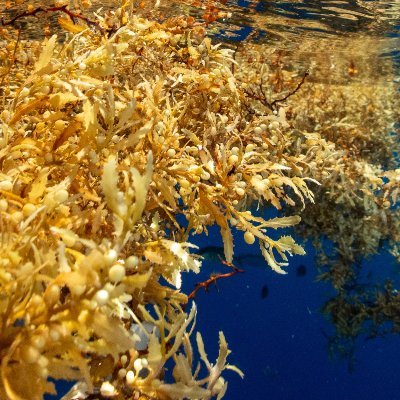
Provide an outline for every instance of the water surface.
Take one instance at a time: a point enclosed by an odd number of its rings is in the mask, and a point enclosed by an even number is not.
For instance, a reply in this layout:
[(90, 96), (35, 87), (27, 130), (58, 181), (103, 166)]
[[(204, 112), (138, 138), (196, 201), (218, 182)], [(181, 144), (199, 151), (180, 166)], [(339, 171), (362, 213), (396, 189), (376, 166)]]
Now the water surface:
[[(242, 0), (231, 0), (224, 5), (220, 3), (218, 7), (231, 17), (222, 18), (210, 24), (210, 31), (217, 39), (226, 43), (234, 43), (245, 40), (269, 46), (280, 51), (286, 63), (318, 71), (318, 79), (326, 79), (333, 83), (347, 83), (349, 65), (356, 73), (351, 76), (372, 82), (381, 79), (393, 80), (393, 63), (399, 64), (400, 58), (399, 48), (400, 44), (399, 30), (400, 2), (393, 0), (298, 0), (294, 1)], [(25, 37), (39, 39), (43, 38), (46, 29), (52, 33), (57, 30), (57, 15), (50, 13), (40, 13), (35, 17), (25, 18), (17, 22)], [(182, 0), (163, 1), (157, 15), (164, 18), (172, 15), (189, 14), (202, 21), (208, 1)], [(26, 9), (27, 1), (20, 5), (14, 0), (6, 2), (0, 9), (0, 16), (6, 21)], [(84, 11), (90, 15), (101, 8), (105, 10), (112, 10), (119, 2), (115, 0), (93, 0), (91, 9)], [(48, 7), (55, 3), (50, 0), (43, 1), (33, 0), (28, 3), (37, 6)], [(68, 0), (72, 9), (79, 6), (79, 0)]]

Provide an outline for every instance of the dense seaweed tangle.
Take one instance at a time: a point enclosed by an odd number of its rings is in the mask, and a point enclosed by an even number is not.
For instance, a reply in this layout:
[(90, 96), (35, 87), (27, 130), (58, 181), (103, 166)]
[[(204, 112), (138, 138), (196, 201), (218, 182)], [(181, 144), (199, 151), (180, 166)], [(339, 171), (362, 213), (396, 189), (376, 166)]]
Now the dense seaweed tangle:
[[(133, 2), (125, 1), (116, 10), (90, 18), (61, 4), (36, 13), (59, 13), (61, 32), (40, 42), (23, 40), (4, 19), (0, 55), (1, 78), (0, 131), (0, 220), (1, 228), (0, 269), (0, 351), (1, 367), (0, 398), (38, 400), (55, 389), (49, 378), (79, 381), (67, 398), (92, 394), (119, 399), (139, 398), (156, 399), (222, 399), (228, 387), (222, 375), (227, 368), (242, 374), (238, 368), (226, 362), (229, 351), (222, 331), (219, 335), (219, 356), (215, 363), (208, 361), (201, 334), (195, 331), (196, 307), (180, 289), (183, 272), (201, 270), (201, 259), (190, 242), (190, 235), (207, 233), (207, 228), (217, 223), (223, 240), (225, 262), (235, 273), (233, 231), (242, 232), (247, 245), (258, 244), (267, 264), (278, 273), (284, 273), (291, 255), (305, 253), (290, 235), (270, 235), (271, 230), (299, 225), (299, 230), (316, 238), (326, 235), (340, 244), (335, 235), (351, 240), (333, 229), (343, 229), (355, 219), (340, 217), (339, 208), (356, 208), (368, 216), (357, 238), (357, 252), (372, 253), (383, 239), (393, 240), (392, 252), (398, 257), (399, 217), (395, 207), (400, 184), (400, 172), (387, 161), (387, 169), (373, 164), (369, 158), (377, 145), (380, 157), (390, 159), (395, 140), (353, 129), (345, 114), (336, 121), (320, 115), (321, 104), (331, 103), (332, 115), (344, 95), (327, 94), (302, 71), (289, 77), (278, 91), (273, 88), (286, 76), (283, 68), (272, 72), (264, 62), (261, 73), (248, 55), (252, 50), (256, 59), (261, 52), (257, 48), (231, 49), (215, 45), (206, 34), (207, 23), (197, 22), (191, 17), (174, 17), (158, 22), (147, 12), (139, 13)], [(371, 107), (380, 129), (387, 130), (386, 106), (376, 94)], [(255, 205), (274, 208), (281, 214), (265, 220), (252, 211)], [(326, 272), (337, 287), (347, 280), (332, 267)], [(200, 358), (194, 357), (193, 336)], [(382, 97), (394, 89), (388, 85)], [(345, 255), (346, 244), (337, 251)]]

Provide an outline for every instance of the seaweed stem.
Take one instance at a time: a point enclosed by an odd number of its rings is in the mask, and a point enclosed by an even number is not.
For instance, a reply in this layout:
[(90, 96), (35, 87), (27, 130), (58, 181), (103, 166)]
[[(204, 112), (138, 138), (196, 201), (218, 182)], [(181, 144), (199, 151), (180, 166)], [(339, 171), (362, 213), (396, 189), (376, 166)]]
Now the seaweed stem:
[(225, 279), (237, 274), (237, 273), (241, 273), (245, 272), (244, 270), (237, 267), (232, 263), (230, 263), (224, 260), (221, 260), (221, 263), (233, 269), (232, 270), (232, 271), (227, 273), (223, 273), (213, 274), (207, 280), (195, 284), (195, 289), (188, 295), (188, 299), (194, 299), (198, 291), (202, 288), (204, 288), (205, 292), (208, 292), (209, 288), (209, 287), (212, 283), (216, 283), (218, 279)]
[(306, 79), (309, 74), (308, 69), (304, 74), (301, 80), (298, 84), (296, 88), (283, 97), (275, 100), (271, 102), (268, 101), (266, 94), (263, 88), (263, 79), (261, 75), (258, 89), (261, 95), (258, 95), (253, 91), (246, 90), (245, 93), (251, 98), (259, 101), (266, 107), (273, 111), (276, 109), (275, 106), (278, 103), (286, 101), (290, 97), (300, 90)]
[(309, 71), (307, 70), (304, 74), (301, 80), (297, 86), (294, 90), (290, 92), (285, 96), (283, 98), (274, 100), (271, 104), (272, 109), (277, 102), (283, 102), (296, 93), (301, 87), (304, 83), (307, 76), (309, 76)]

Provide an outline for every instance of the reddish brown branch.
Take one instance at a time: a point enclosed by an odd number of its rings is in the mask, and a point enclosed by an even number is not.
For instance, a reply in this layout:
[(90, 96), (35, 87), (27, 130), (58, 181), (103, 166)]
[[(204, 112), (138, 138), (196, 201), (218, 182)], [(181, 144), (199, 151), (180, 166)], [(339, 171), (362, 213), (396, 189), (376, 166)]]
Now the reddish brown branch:
[(79, 19), (83, 21), (89, 25), (94, 27), (101, 31), (102, 33), (106, 32), (111, 33), (114, 29), (112, 28), (106, 29), (101, 26), (98, 21), (92, 20), (81, 14), (73, 12), (69, 10), (67, 5), (63, 5), (63, 6), (43, 7), (40, 6), (34, 9), (29, 11), (25, 11), (17, 15), (9, 21), (4, 21), (3, 17), (0, 24), (3, 26), (12, 26), (20, 19), (28, 17), (35, 16), (39, 13), (43, 12), (46, 13), (53, 12), (51, 13), (60, 12), (67, 14), (71, 19), (74, 22), (75, 19)]
[(207, 293), (210, 285), (216, 283), (218, 279), (225, 279), (237, 274), (238, 273), (242, 273), (245, 271), (243, 270), (238, 268), (233, 264), (223, 260), (221, 260), (222, 263), (227, 266), (233, 269), (232, 270), (231, 272), (225, 273), (212, 274), (209, 279), (206, 280), (195, 284), (195, 289), (188, 295), (188, 299), (194, 299), (198, 291), (203, 288)]
[(309, 76), (309, 71), (306, 71), (301, 80), (297, 86), (294, 90), (290, 92), (284, 97), (283, 98), (274, 100), (271, 104), (271, 105), (273, 108), (275, 104), (279, 102), (282, 102), (286, 100), (297, 92), (301, 87), (304, 83), (307, 76)]
[(263, 81), (261, 76), (260, 83), (258, 87), (259, 95), (253, 90), (245, 90), (246, 95), (251, 98), (260, 102), (272, 111), (274, 111), (277, 103), (283, 102), (300, 90), (305, 81), (306, 77), (309, 76), (309, 72), (307, 70), (295, 89), (282, 98), (274, 100), (275, 101), (269, 102), (267, 99), (267, 97), (263, 88)]

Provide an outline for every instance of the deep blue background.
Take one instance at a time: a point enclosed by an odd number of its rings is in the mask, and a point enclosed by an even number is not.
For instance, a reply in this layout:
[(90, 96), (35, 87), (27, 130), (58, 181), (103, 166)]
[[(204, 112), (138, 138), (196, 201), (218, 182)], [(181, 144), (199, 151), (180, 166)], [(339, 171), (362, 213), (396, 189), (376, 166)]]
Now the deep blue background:
[[(249, 259), (249, 265), (244, 265), (247, 272), (218, 282), (218, 289), (211, 289), (209, 293), (199, 292), (196, 298), (198, 309), (197, 327), (202, 333), (211, 359), (216, 359), (218, 330), (223, 330), (232, 352), (228, 361), (241, 368), (246, 375), (243, 381), (235, 373), (228, 371), (225, 376), (230, 380), (226, 400), (261, 399), (285, 400), (308, 399), (340, 400), (353, 399), (374, 400), (378, 399), (393, 400), (400, 399), (400, 341), (398, 336), (366, 341), (363, 337), (357, 343), (355, 368), (351, 374), (348, 370), (348, 362), (329, 358), (325, 333), (332, 333), (332, 327), (319, 310), (333, 292), (329, 286), (320, 282), (315, 282), (316, 271), (312, 246), (306, 246), (307, 256), (291, 257), (287, 275), (279, 275), (270, 270), (261, 257), (248, 257), (249, 251), (258, 254), (258, 245), (249, 246), (244, 243), (240, 235), (235, 235), (235, 254), (245, 254), (243, 260)], [(390, 256), (383, 254), (366, 262), (364, 268), (373, 272), (376, 279), (393, 275), (396, 265)], [(211, 231), (209, 237), (197, 238), (196, 242), (202, 246), (220, 244), (219, 233), (216, 229)], [(217, 271), (225, 272), (224, 267), (206, 259), (201, 275)], [(296, 267), (301, 264), (307, 266), (307, 275), (303, 277), (296, 276)], [(186, 278), (187, 291), (191, 291), (193, 283), (199, 281), (199, 275)], [(260, 297), (263, 285), (268, 285), (269, 295), (265, 298)]]

